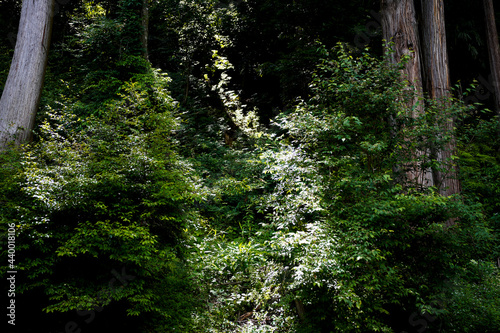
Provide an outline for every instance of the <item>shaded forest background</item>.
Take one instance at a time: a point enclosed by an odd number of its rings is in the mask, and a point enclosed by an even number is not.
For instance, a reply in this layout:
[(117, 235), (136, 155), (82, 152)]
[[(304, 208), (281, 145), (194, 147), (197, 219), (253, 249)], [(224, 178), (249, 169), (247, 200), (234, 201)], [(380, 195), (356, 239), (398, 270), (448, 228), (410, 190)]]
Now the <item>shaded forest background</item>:
[[(424, 98), (425, 113), (416, 117), (405, 102), (412, 97), (397, 65), (388, 64), (383, 45), (379, 1), (186, 0), (120, 1), (58, 0), (56, 6), (48, 64), (32, 142), (0, 152), (0, 212), (3, 271), (7, 271), (7, 224), (16, 224), (16, 332), (420, 332), (500, 332), (500, 154), (499, 119), (494, 106), (482, 3), (469, 1), (445, 1), (446, 31), (453, 98), (444, 106)], [(448, 163), (456, 165), (462, 192), (448, 197), (407, 177), (406, 169), (446, 168), (446, 164), (414, 153), (446, 145), (453, 139), (458, 150)], [(20, 0), (0, 0), (0, 91), (6, 81), (12, 59), (21, 8)], [(454, 120), (453, 133), (443, 133), (440, 126), (450, 114)], [(143, 5), (149, 6), (147, 44), (145, 49)]]

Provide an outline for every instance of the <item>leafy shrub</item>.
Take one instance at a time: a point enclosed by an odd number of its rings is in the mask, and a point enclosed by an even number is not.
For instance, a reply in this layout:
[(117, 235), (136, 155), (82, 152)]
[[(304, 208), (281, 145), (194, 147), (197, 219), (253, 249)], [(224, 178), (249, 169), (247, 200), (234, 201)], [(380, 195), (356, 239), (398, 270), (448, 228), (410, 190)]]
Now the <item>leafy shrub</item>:
[[(177, 126), (174, 101), (170, 98), (167, 90), (168, 78), (155, 71), (122, 83), (120, 97), (101, 105), (101, 117), (93, 116), (82, 119), (71, 113), (71, 105), (63, 111), (51, 110), (39, 129), (39, 139), (23, 151), (14, 165), (2, 164), (2, 172), (10, 168), (15, 173), (2, 180), (2, 193), (19, 192), (14, 196), (4, 198), (8, 221), (16, 224), (18, 248), (18, 268), (21, 273), (20, 292), (34, 295), (42, 289), (46, 296), (39, 300), (46, 312), (67, 313), (74, 310), (89, 311), (126, 304), (127, 314), (131, 316), (152, 314), (159, 323), (176, 316), (179, 326), (183, 319), (189, 318), (186, 302), (172, 306), (177, 287), (191, 288), (182, 275), (182, 265), (178, 258), (176, 246), (182, 238), (183, 225), (190, 214), (190, 206), (195, 197), (189, 180), (190, 166), (176, 154), (173, 133)], [(3, 159), (9, 158), (9, 153), (3, 153)], [(185, 312), (180, 317), (178, 311)]]
[(499, 296), (500, 286), (500, 279), (498, 269), (489, 262), (471, 260), (469, 264), (462, 271), (452, 282), (450, 286), (445, 290), (447, 299), (445, 300), (443, 305), (448, 309), (443, 319), (444, 324), (443, 330), (453, 332), (453, 331), (468, 332), (496, 332), (500, 327), (500, 300)]
[[(444, 288), (443, 283), (454, 276), (457, 267), (466, 267), (467, 258), (484, 257), (486, 248), (492, 244), (493, 238), (478, 205), (467, 205), (458, 198), (440, 196), (431, 188), (417, 187), (394, 167), (410, 165), (414, 168), (427, 168), (415, 151), (428, 151), (430, 147), (446, 143), (434, 140), (426, 142), (425, 137), (439, 137), (439, 127), (434, 125), (442, 110), (437, 109), (416, 118), (405, 102), (411, 96), (400, 81), (397, 67), (391, 67), (367, 54), (356, 55), (344, 46), (338, 46), (332, 53), (324, 50), (325, 60), (319, 65), (311, 87), (313, 94), (311, 98), (300, 103), (294, 111), (278, 119), (277, 125), (285, 132), (274, 150), (267, 151), (263, 156), (276, 185), (274, 192), (268, 196), (266, 210), (270, 212), (270, 228), (275, 230), (270, 242), (275, 260), (290, 268), (291, 273), (286, 284), (287, 292), (304, 305), (302, 329), (311, 331), (342, 332), (390, 331), (396, 327), (408, 328), (409, 321), (398, 323), (396, 317), (403, 315), (409, 318), (411, 312), (418, 310), (436, 315), (442, 314), (435, 304), (436, 298)], [(445, 221), (458, 217), (460, 222), (448, 230), (443, 227)], [(489, 245), (474, 249), (470, 246), (476, 243)], [(420, 140), (417, 146), (406, 142), (412, 139)], [(458, 113), (463, 108), (457, 104), (452, 104)]]

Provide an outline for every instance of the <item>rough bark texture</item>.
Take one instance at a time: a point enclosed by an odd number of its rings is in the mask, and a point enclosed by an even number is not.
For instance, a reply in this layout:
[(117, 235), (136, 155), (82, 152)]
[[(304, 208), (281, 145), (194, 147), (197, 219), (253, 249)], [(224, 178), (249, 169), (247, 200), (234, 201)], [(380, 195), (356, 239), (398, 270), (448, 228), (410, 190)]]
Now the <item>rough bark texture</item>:
[[(428, 93), (429, 97), (441, 103), (440, 107), (444, 113), (449, 104), (450, 90), (450, 82), (448, 68), (448, 61), (443, 0), (421, 0), (422, 42), (424, 90)], [(460, 184), (457, 176), (456, 167), (452, 160), (452, 156), (455, 150), (455, 142), (452, 137), (443, 147), (434, 150), (435, 157), (441, 166), (433, 170), (434, 184), (439, 188), (439, 193), (445, 196), (460, 193)], [(450, 135), (453, 129), (453, 119), (445, 114), (441, 126), (441, 136)]]
[[(393, 51), (390, 55), (390, 61), (394, 64), (399, 63), (404, 56), (409, 56), (409, 60), (403, 70), (403, 75), (417, 91), (415, 98), (418, 98), (421, 85), (421, 76), (418, 32), (414, 4), (413, 0), (381, 0), (382, 16), (382, 20), (383, 36), (387, 43), (393, 43)], [(415, 99), (412, 104), (416, 104), (417, 100)]]
[[(407, 108), (414, 110), (412, 116), (416, 117), (424, 112), (421, 100), (422, 96), (421, 62), (420, 55), (420, 46), (414, 1), (412, 0), (381, 0), (383, 37), (388, 45), (392, 50), (390, 53), (389, 61), (394, 64), (399, 63), (405, 55), (409, 57), (402, 71), (402, 75), (404, 79), (408, 81), (408, 87), (411, 91), (413, 97), (408, 102)], [(431, 171), (423, 168), (417, 163), (416, 165), (405, 165), (406, 173), (408, 180), (417, 184), (425, 187), (434, 185)], [(417, 159), (421, 159), (428, 154), (422, 151), (416, 151), (412, 158)]]
[(485, 15), (486, 28), (490, 67), (493, 84), (494, 93), (495, 101), (495, 107), (496, 113), (500, 115), (500, 48), (498, 38), (498, 34), (495, 20), (493, 2), (492, 0), (483, 0), (483, 4)]
[(425, 90), (431, 98), (438, 99), (450, 97), (449, 93), (450, 85), (448, 69), (448, 58), (445, 29), (444, 12), (444, 7), (443, 0), (421, 0), (422, 34), (423, 73), (424, 85)]
[(23, 2), (16, 46), (10, 70), (0, 102), (0, 151), (11, 141), (18, 145), (30, 139), (41, 94), (46, 65), (51, 33), (54, 4), (54, 0), (24, 0)]

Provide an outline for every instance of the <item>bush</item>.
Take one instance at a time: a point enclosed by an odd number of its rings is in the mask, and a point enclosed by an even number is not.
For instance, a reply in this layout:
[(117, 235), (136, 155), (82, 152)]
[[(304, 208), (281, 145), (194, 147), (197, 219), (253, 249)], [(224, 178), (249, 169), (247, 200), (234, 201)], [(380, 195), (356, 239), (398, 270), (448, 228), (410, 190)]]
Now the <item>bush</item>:
[[(445, 282), (453, 279), (459, 267), (467, 270), (467, 260), (484, 257), (494, 238), (485, 222), (480, 206), (466, 203), (458, 197), (442, 197), (431, 187), (417, 186), (400, 171), (407, 167), (424, 169), (429, 167), (415, 151), (427, 151), (446, 142), (426, 141), (425, 137), (440, 137), (439, 127), (434, 124), (444, 111), (432, 106), (427, 114), (415, 118), (404, 99), (411, 97), (399, 77), (398, 69), (365, 53), (357, 55), (342, 44), (331, 52), (324, 50), (325, 60), (319, 65), (311, 86), (313, 93), (311, 98), (300, 103), (295, 110), (279, 118), (276, 124), (284, 133), (273, 150), (268, 150), (263, 157), (276, 184), (274, 192), (268, 196), (265, 210), (271, 211), (269, 229), (274, 230), (270, 243), (275, 259), (290, 270), (285, 286), (289, 300), (298, 300), (303, 304), (302, 329), (317, 332), (345, 332), (390, 331), (394, 329), (410, 329), (411, 320), (401, 321), (401, 317), (410, 318), (413, 310), (438, 316), (446, 312), (435, 304), (445, 287)], [(459, 218), (453, 228), (447, 229), (443, 226), (450, 218)], [(465, 108), (453, 102), (449, 109), (459, 112)]]
[[(16, 224), (18, 269), (22, 278), (19, 289), (22, 294), (35, 295), (42, 291), (45, 296), (37, 299), (46, 312), (65, 313), (71, 311), (90, 312), (109, 307), (113, 310), (125, 308), (128, 316), (152, 315), (160, 322), (175, 317), (179, 326), (184, 319), (189, 318), (186, 302), (172, 306), (178, 287), (191, 288), (182, 273), (182, 264), (178, 257), (177, 245), (182, 238), (183, 225), (190, 215), (190, 207), (195, 197), (189, 177), (191, 167), (176, 154), (173, 133), (177, 127), (174, 102), (166, 89), (168, 78), (154, 71), (122, 83), (120, 96), (102, 105), (101, 117), (93, 116), (82, 119), (71, 113), (71, 105), (62, 104), (61, 110), (51, 110), (39, 129), (37, 141), (24, 149), (17, 157), (9, 157), (16, 152), (3, 153), (2, 159), (14, 159), (15, 164), (2, 164), (2, 173), (9, 168), (14, 172), (1, 180), (2, 194), (18, 193), (10, 197), (3, 197), (6, 203), (3, 207), (9, 222)], [(186, 311), (180, 317), (178, 311)]]

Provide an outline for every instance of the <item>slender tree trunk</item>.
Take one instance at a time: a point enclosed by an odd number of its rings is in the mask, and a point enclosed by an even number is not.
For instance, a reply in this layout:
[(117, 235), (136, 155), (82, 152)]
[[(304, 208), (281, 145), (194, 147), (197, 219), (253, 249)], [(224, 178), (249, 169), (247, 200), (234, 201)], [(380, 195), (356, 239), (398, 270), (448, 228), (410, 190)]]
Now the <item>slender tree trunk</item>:
[[(444, 5), (443, 0), (421, 0), (422, 39), (423, 69), (424, 88), (428, 95), (438, 103), (440, 109), (445, 111), (449, 105), (450, 91), (450, 85), (448, 61), (444, 14)], [(456, 167), (453, 162), (452, 157), (455, 151), (456, 147), (455, 141), (452, 135), (454, 123), (451, 116), (444, 114), (442, 118), (441, 131), (441, 137), (448, 136), (452, 136), (443, 147), (434, 149), (434, 155), (440, 167), (433, 169), (434, 184), (439, 188), (439, 193), (445, 196), (460, 193), (460, 184), (457, 175)]]
[(54, 6), (54, 0), (24, 0), (22, 6), (17, 41), (9, 73), (0, 102), (0, 150), (4, 149), (11, 140), (16, 145), (30, 140), (42, 89), (50, 41)]
[[(408, 81), (408, 87), (411, 97), (407, 103), (408, 109), (413, 110), (412, 116), (416, 117), (423, 114), (422, 95), (421, 63), (420, 54), (420, 46), (414, 1), (412, 0), (381, 0), (383, 36), (389, 48), (389, 60), (392, 64), (396, 64), (400, 62), (404, 56), (409, 57), (402, 71), (403, 78)], [(421, 163), (419, 161), (414, 165), (405, 165), (407, 179), (412, 182), (424, 187), (433, 186), (433, 179), (430, 170), (421, 167)], [(427, 154), (426, 152), (416, 150), (413, 154), (412, 159), (420, 160), (424, 159)]]
[(143, 31), (142, 33), (141, 40), (143, 51), (144, 58), (148, 61), (149, 61), (148, 47), (148, 42), (149, 20), (149, 0), (142, 0), (142, 8), (141, 15), (142, 27)]
[(443, 0), (421, 0), (422, 41), (423, 61), (423, 74), (425, 91), (430, 95), (428, 96), (435, 99), (450, 98), (450, 87), (448, 67), (448, 58), (445, 29), (444, 12), (444, 7)]
[(489, 59), (491, 74), (493, 84), (495, 103), (495, 107), (496, 113), (500, 115), (500, 48), (498, 38), (498, 34), (495, 20), (493, 2), (492, 0), (483, 0), (483, 5), (485, 14), (487, 41), (489, 55)]

